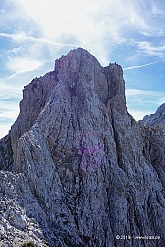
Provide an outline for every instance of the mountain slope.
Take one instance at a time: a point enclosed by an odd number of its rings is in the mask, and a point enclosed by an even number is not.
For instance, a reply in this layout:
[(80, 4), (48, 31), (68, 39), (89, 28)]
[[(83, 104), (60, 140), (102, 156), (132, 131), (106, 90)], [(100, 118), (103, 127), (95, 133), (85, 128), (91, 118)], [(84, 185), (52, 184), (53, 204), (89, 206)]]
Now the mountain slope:
[(163, 131), (165, 135), (165, 103), (163, 104), (159, 107), (158, 108), (155, 113), (150, 115), (146, 115), (143, 119), (144, 120), (140, 120), (140, 123), (143, 124), (147, 125), (151, 127), (156, 127), (156, 126), (163, 130)]
[[(9, 146), (9, 152), (1, 148), (0, 160), (2, 181), (0, 187), (1, 197), (13, 214), (21, 218), (20, 224), (6, 213), (6, 209), (2, 207), (1, 222), (1, 227), (8, 230), (8, 234), (0, 232), (2, 241), (7, 243), (11, 246), (21, 246), (21, 242), (30, 240), (41, 246), (84, 246), (113, 247), (136, 246), (140, 247), (163, 246), (165, 233), (165, 209), (164, 188), (165, 184), (164, 163), (165, 157), (164, 140), (159, 131), (144, 127), (139, 124), (127, 113), (125, 97), (125, 85), (121, 66), (113, 64), (103, 68), (94, 57), (82, 48), (79, 48), (70, 52), (56, 61), (54, 70), (42, 77), (34, 79), (23, 91), (23, 99), (20, 104), (20, 113), (8, 136), (0, 142), (1, 147)], [(145, 238), (138, 239), (138, 235)], [(144, 239), (148, 236), (153, 239)], [(118, 235), (125, 239), (119, 239)], [(14, 241), (18, 242), (14, 245)]]

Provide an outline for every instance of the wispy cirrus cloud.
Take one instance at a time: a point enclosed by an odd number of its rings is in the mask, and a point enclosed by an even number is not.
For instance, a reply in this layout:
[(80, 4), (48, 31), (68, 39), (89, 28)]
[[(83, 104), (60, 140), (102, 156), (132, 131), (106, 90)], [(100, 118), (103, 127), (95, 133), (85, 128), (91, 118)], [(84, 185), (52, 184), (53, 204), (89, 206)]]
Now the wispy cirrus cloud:
[(42, 66), (43, 65), (43, 61), (37, 60), (38, 59), (27, 58), (11, 57), (13, 58), (9, 58), (9, 60), (6, 64), (7, 69), (12, 71), (16, 74), (23, 73), (35, 70)]
[(138, 44), (137, 44), (139, 49), (145, 53), (150, 56), (154, 56), (163, 57), (165, 56), (165, 47), (164, 43), (163, 45), (158, 44), (156, 45), (152, 45), (152, 43), (147, 41), (143, 41), (145, 42), (138, 42)]
[(149, 22), (146, 17), (146, 13), (141, 6), (136, 0), (132, 2), (127, 0), (127, 4), (121, 0), (115, 1), (116, 0), (109, 1), (105, 0), (103, 5), (102, 0), (86, 0), (78, 2), (74, 0), (66, 1), (68, 0), (46, 0), (48, 1), (42, 0), (39, 5), (37, 0), (23, 0), (25, 1), (18, 0), (14, 0), (15, 4), (22, 6), (23, 11), (27, 12), (28, 16), (31, 16), (40, 27), (43, 37), (37, 41), (48, 42), (51, 50), (54, 49), (50, 46), (55, 39), (57, 45), (61, 44), (75, 45), (81, 46), (91, 51), (99, 60), (105, 66), (109, 61), (109, 57), (113, 47), (123, 44), (127, 44), (130, 37), (130, 33), (144, 32), (149, 29)]
[(19, 111), (18, 106), (19, 102), (18, 98), (12, 98), (8, 97), (10, 98), (0, 98), (0, 120), (6, 119), (10, 122), (14, 120), (15, 119), (15, 115), (18, 114)]
[[(109, 1), (105, 0), (104, 3), (100, 0), (86, 0), (78, 2), (74, 0), (66, 1), (68, 0), (41, 0), (39, 5), (37, 0), (10, 0), (13, 4), (15, 6), (19, 8), (19, 16), (23, 21), (25, 14), (29, 20), (20, 22), (19, 33), (9, 34), (11, 33), (1, 33), (0, 35), (4, 37), (8, 37), (18, 41), (34, 42), (47, 44), (49, 50), (52, 55), (59, 54), (60, 48), (63, 52), (68, 52), (71, 47), (76, 47), (81, 46), (88, 50), (98, 58), (102, 65), (106, 65), (110, 60), (114, 47), (121, 45), (127, 45), (130, 41), (130, 35), (133, 40), (140, 45), (133, 45), (131, 49), (136, 49), (145, 52), (145, 51), (137, 38), (140, 35), (145, 36), (144, 33), (148, 33), (152, 30), (158, 30), (157, 25), (151, 22), (155, 15), (154, 8), (158, 12), (160, 7), (148, 0), (145, 1), (139, 0), (123, 2), (122, 0), (117, 1), (113, 0)], [(30, 31), (25, 32), (25, 25), (30, 22), (30, 18), (33, 25), (33, 35), (29, 35)], [(36, 37), (35, 33), (38, 29), (41, 35)]]
[(14, 98), (18, 98), (19, 99), (22, 93), (20, 90), (20, 86), (17, 82), (17, 84), (7, 81), (9, 80), (4, 80), (0, 79), (0, 99)]
[(0, 33), (0, 37), (11, 40), (10, 39), (15, 41), (15, 47), (11, 49), (6, 49), (3, 53), (3, 57), (5, 56), (6, 58), (4, 64), (5, 70), (9, 71), (10, 75), (11, 76), (8, 76), (9, 79), (14, 77), (20, 74), (22, 74), (33, 71), (37, 71), (40, 68), (44, 66), (48, 63), (53, 60), (49, 51), (46, 44), (51, 43), (48, 40), (37, 38), (31, 36), (27, 36), (26, 33), (8, 34), (10, 33)]
[(23, 33), (12, 34), (14, 33), (0, 33), (0, 37), (10, 38), (17, 41), (21, 42), (26, 41), (38, 43), (43, 43), (52, 45), (57, 46), (65, 46), (76, 47), (76, 45), (75, 44), (63, 43), (55, 42), (51, 40), (43, 38), (39, 38), (31, 36), (27, 36), (26, 33), (22, 32)]
[(164, 92), (154, 91), (141, 90), (137, 89), (127, 89), (126, 91), (126, 95), (129, 96), (147, 96), (161, 98), (159, 97), (164, 97)]
[(125, 68), (123, 68), (123, 71), (129, 70), (136, 69), (148, 66), (158, 63), (165, 61), (165, 59), (160, 59), (162, 60), (153, 61), (155, 62), (147, 63), (142, 65), (138, 65), (132, 66)]

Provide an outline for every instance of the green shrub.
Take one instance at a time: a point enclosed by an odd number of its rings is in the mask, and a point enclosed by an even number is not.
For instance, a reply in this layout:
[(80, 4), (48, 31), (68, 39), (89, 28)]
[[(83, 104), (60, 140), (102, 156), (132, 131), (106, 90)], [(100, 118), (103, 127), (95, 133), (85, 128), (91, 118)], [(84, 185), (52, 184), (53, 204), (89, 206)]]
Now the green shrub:
[(21, 246), (24, 247), (36, 247), (33, 242), (27, 242), (29, 243), (25, 243)]

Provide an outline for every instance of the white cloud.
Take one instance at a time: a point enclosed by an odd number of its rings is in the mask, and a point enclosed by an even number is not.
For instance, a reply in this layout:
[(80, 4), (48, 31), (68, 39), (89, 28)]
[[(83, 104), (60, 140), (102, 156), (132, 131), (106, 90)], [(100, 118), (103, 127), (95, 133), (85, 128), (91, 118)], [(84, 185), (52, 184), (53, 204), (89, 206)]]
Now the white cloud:
[(6, 67), (10, 70), (16, 73), (23, 73), (31, 71), (37, 69), (43, 65), (43, 61), (40, 61), (35, 59), (27, 58), (11, 57), (10, 57), (8, 62), (6, 63)]
[[(39, 4), (37, 0), (32, 1), (28, 0), (21, 1), (17, 0), (15, 2), (19, 5), (23, 7), (23, 11), (25, 10), (30, 17), (34, 19), (42, 31), (42, 41), (51, 41), (50, 44), (54, 44), (58, 45), (62, 43), (62, 45), (68, 45), (63, 43), (64, 35), (68, 36), (75, 37), (77, 41), (81, 40), (81, 45), (83, 40), (88, 41), (89, 37), (95, 33), (96, 28), (93, 24), (90, 19), (87, 15), (89, 8), (90, 10), (91, 1), (83, 0), (85, 1), (79, 1), (73, 0), (69, 1), (63, 0), (54, 0), (56, 1), (49, 0), (45, 1), (41, 0)], [(71, 43), (67, 44), (74, 46), (76, 45)]]
[(147, 95), (145, 94), (149, 95), (153, 95), (151, 96), (155, 95), (159, 95), (159, 96), (163, 94), (163, 92), (155, 91), (140, 90), (138, 89), (127, 89), (126, 91), (127, 95), (133, 95), (138, 94), (138, 95), (140, 94)]
[(137, 43), (138, 46), (140, 50), (144, 52), (148, 55), (151, 56), (155, 56), (164, 57), (165, 55), (165, 45), (157, 45), (155, 46), (150, 43), (150, 42), (144, 41), (146, 42), (141, 42)]
[(137, 89), (127, 89), (126, 92), (126, 96), (132, 96), (144, 94), (145, 91), (146, 94), (146, 91), (139, 90)]
[[(11, 36), (14, 39), (34, 41), (46, 43), (51, 46), (81, 46), (89, 50), (104, 64), (109, 62), (107, 57), (110, 54), (113, 47), (123, 43), (127, 44), (130, 39), (129, 32), (133, 36), (140, 33), (142, 34), (154, 32), (156, 34), (160, 29), (155, 23), (157, 15), (154, 14), (160, 12), (160, 7), (152, 1), (147, 1), (138, 0), (133, 1), (113, 0), (110, 1), (106, 0), (85, 0), (81, 1), (73, 0), (40, 0), (40, 2), (37, 0), (10, 0), (14, 5), (19, 8), (19, 16), (22, 12), (22, 21), (24, 16), (29, 17), (34, 26), (38, 27), (36, 30), (40, 29), (40, 33), (42, 37), (38, 38), (22, 33), (15, 34)], [(144, 47), (145, 44), (140, 43), (138, 49), (149, 49), (149, 47)], [(159, 52), (152, 49), (155, 55)], [(162, 20), (161, 26), (165, 24)], [(50, 46), (50, 50), (55, 49)], [(68, 38), (70, 42), (66, 42)]]
[[(113, 0), (110, 1), (106, 0), (85, 0), (81, 1), (73, 0), (40, 0), (40, 2), (37, 0), (11, 0), (14, 6), (19, 9), (20, 22), (19, 23), (19, 29), (18, 33), (10, 34), (1, 33), (0, 36), (9, 37), (18, 42), (33, 42), (47, 44), (50, 54), (54, 58), (59, 50), (65, 47), (68, 52), (71, 47), (75, 48), (80, 46), (90, 51), (94, 55), (95, 55), (103, 66), (109, 64), (111, 52), (116, 46), (130, 42), (130, 37), (129, 33), (134, 36), (138, 33), (146, 33), (156, 28), (151, 23), (153, 13), (148, 14), (153, 8), (149, 1), (146, 1), (144, 5), (142, 0), (129, 1), (117, 0), (119, 1)], [(30, 27), (33, 22), (33, 30), (30, 34), (30, 30), (26, 28), (28, 22)], [(136, 47), (141, 50), (140, 45)], [(25, 22), (25, 15), (27, 20)]]
[(18, 41), (19, 42), (27, 41), (32, 42), (43, 43), (52, 45), (57, 46), (66, 46), (64, 45), (68, 46), (75, 47), (75, 44), (63, 43), (55, 42), (51, 40), (44, 38), (38, 38), (31, 36), (26, 36), (28, 35), (24, 32), (20, 32), (22, 33), (13, 34), (9, 33), (0, 33), (0, 37), (11, 38), (14, 40)]
[[(113, 47), (123, 43), (127, 43), (128, 41), (126, 37), (129, 32), (145, 32), (149, 27), (148, 23), (146, 20), (144, 12), (137, 1), (127, 1), (127, 4), (122, 0), (115, 1), (115, 0), (107, 1), (109, 0), (85, 0), (81, 1), (73, 0), (41, 0), (38, 5), (38, 0), (13, 0), (14, 3), (22, 7), (23, 14), (26, 10), (28, 16), (30, 16), (39, 26), (42, 31), (42, 37), (37, 41), (42, 42), (46, 42), (50, 44), (50, 46), (54, 44), (58, 45), (60, 44), (67, 45), (64, 38), (70, 37), (70, 41), (68, 45), (82, 46), (96, 56), (103, 65), (106, 65), (109, 61), (109, 56)], [(14, 38), (23, 38), (23, 36)], [(51, 50), (55, 48), (50, 47)]]
[[(52, 56), (50, 51), (49, 50), (49, 46), (46, 45), (48, 44), (55, 45), (55, 43), (41, 38), (36, 38), (31, 36), (27, 36), (26, 33), (8, 34), (10, 33), (0, 33), (0, 37), (10, 38), (17, 42), (14, 44), (17, 45), (13, 48), (8, 50), (3, 51), (3, 57), (6, 56), (6, 58), (4, 64), (6, 69), (15, 74), (9, 77), (11, 78), (16, 76), (16, 75), (37, 70), (51, 61), (53, 62), (54, 58), (54, 56), (52, 60)], [(57, 52), (60, 49), (58, 48), (53, 50)], [(61, 43), (59, 46), (62, 47)]]

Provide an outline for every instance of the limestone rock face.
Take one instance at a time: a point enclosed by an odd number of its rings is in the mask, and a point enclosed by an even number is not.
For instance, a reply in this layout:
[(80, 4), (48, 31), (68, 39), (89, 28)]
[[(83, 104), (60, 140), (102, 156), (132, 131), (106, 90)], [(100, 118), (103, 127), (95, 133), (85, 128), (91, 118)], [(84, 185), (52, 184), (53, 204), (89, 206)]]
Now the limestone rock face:
[[(113, 64), (103, 68), (94, 57), (82, 48), (79, 48), (70, 52), (67, 56), (63, 56), (55, 62), (55, 70), (42, 77), (34, 79), (24, 90), (23, 99), (20, 104), (20, 113), (8, 136), (1, 140), (0, 145), (2, 151), (0, 155), (1, 167), (1, 178), (0, 189), (2, 204), (0, 227), (1, 226), (1, 242), (7, 244), (3, 246), (21, 246), (22, 242), (32, 241), (38, 246), (65, 247), (69, 246), (82, 247), (143, 247), (164, 246), (165, 237), (165, 201), (164, 186), (165, 176), (164, 172), (165, 156), (164, 140), (159, 130), (148, 128), (139, 124), (127, 113), (125, 95), (125, 85), (121, 66)], [(9, 151), (4, 151), (5, 147), (9, 147)]]

